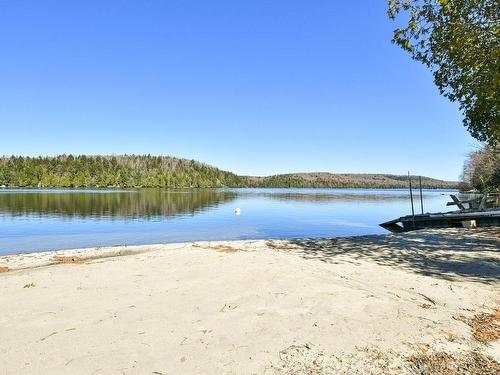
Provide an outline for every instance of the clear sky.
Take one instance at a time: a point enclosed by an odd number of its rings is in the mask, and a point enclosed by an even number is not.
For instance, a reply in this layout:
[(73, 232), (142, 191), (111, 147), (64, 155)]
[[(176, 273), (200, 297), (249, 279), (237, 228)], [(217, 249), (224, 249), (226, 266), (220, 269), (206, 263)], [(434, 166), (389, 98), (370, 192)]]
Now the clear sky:
[(179, 0), (55, 1), (0, 0), (0, 155), (107, 154), (153, 154), (192, 158), (241, 174), (262, 175), (301, 171), (411, 173), (457, 180), (465, 156), (476, 144), (463, 127), (457, 106), (439, 95), (427, 70), (390, 42), (393, 23), (386, 17), (386, 0), (335, 1), (331, 0)]

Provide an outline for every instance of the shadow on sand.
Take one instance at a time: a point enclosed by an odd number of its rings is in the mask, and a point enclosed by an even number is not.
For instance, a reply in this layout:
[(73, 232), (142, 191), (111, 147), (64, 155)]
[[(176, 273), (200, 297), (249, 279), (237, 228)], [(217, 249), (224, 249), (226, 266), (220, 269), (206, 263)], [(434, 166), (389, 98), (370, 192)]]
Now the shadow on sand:
[(343, 263), (348, 262), (356, 264), (358, 260), (370, 260), (378, 264), (406, 270), (428, 276), (436, 277), (452, 281), (466, 280), (487, 283), (500, 282), (500, 228), (465, 230), (460, 229), (423, 231), (393, 235), (351, 237), (347, 238), (317, 240), (311, 239), (285, 241), (305, 259), (315, 259), (330, 263)]

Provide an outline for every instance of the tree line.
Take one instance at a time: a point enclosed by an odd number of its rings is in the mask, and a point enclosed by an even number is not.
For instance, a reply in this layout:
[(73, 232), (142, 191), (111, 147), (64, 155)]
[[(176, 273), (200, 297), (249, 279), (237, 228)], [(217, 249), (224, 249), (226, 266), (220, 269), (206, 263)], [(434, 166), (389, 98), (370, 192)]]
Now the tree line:
[[(0, 158), (0, 186), (9, 187), (70, 188), (202, 188), (225, 187), (264, 187), (277, 188), (286, 187), (309, 188), (406, 188), (408, 184), (406, 176), (371, 174), (341, 174), (319, 173), (286, 174), (263, 177), (240, 176), (197, 161), (164, 156), (136, 155), (108, 156), (63, 155), (54, 157), (30, 157), (14, 156)], [(443, 181), (424, 177), (422, 181), (425, 188), (456, 188), (456, 183)]]
[[(265, 177), (250, 177), (249, 183), (259, 187), (271, 187), (278, 188), (282, 187), (301, 188), (408, 188), (409, 185), (408, 176), (384, 174), (343, 174), (321, 173), (299, 173), (295, 174), (284, 174)], [(440, 180), (427, 177), (421, 177), (422, 188), (437, 189), (448, 189), (457, 188), (457, 183), (453, 182)], [(413, 187), (418, 187), (419, 180), (417, 176), (411, 176)]]
[(461, 190), (466, 190), (475, 189), (484, 192), (500, 192), (500, 146), (487, 145), (469, 154), (464, 164), (462, 176), (462, 182), (460, 185)]
[(49, 188), (53, 187), (70, 188), (122, 188), (149, 187), (153, 188), (164, 187), (178, 188), (189, 187), (200, 188), (209, 187), (242, 186), (242, 178), (234, 174), (191, 160), (149, 155), (143, 156), (130, 155), (118, 156), (84, 156), (63, 155), (55, 157), (24, 157), (20, 156), (4, 157), (0, 160), (0, 186), (21, 187), (34, 187)]

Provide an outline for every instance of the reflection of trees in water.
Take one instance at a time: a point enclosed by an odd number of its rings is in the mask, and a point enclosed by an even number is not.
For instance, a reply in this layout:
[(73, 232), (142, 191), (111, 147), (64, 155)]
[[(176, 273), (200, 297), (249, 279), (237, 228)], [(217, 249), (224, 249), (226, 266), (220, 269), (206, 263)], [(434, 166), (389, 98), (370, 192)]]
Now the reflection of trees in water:
[(237, 196), (234, 192), (211, 190), (186, 190), (172, 191), (156, 189), (146, 189), (146, 190), (123, 192), (27, 192), (12, 192), (0, 193), (0, 213), (8, 213), (14, 215), (32, 214), (77, 217), (99, 216), (120, 217), (142, 217), (146, 218), (164, 216), (170, 216), (196, 213), (218, 205), (226, 201), (232, 200)]
[[(327, 202), (331, 201), (344, 202), (353, 202), (357, 201), (368, 202), (391, 201), (409, 201), (409, 193), (394, 194), (382, 193), (369, 193), (365, 194), (345, 193), (334, 194), (324, 193), (279, 193), (253, 193), (257, 196), (264, 197), (268, 199), (283, 201), (312, 202)], [(424, 198), (435, 198), (435, 195), (422, 194)], [(414, 198), (419, 200), (418, 192), (414, 192)]]
[[(200, 212), (228, 201), (233, 200), (237, 197), (311, 203), (330, 202), (357, 202), (408, 201), (409, 197), (407, 192), (388, 192), (344, 193), (312, 192), (275, 192), (257, 191), (249, 192), (234, 190), (200, 189), (185, 190), (142, 189), (135, 191), (11, 191), (0, 192), (0, 214), (22, 215), (26, 214), (49, 215), (68, 217), (86, 217), (91, 216), (100, 217), (151, 217), (172, 216)], [(425, 199), (432, 199), (440, 197), (436, 193), (424, 194)]]

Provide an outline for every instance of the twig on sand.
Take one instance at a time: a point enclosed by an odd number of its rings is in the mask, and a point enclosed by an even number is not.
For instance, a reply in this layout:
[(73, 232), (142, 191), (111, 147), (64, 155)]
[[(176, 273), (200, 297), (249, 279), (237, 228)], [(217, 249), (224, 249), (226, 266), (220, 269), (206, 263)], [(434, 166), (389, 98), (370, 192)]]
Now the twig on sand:
[(44, 341), (50, 337), (57, 334), (57, 332), (53, 332), (47, 336), (44, 337), (39, 340), (40, 341)]
[(228, 310), (233, 310), (237, 308), (238, 306), (239, 305), (231, 304), (224, 304), (224, 306), (218, 311), (220, 312), (224, 312)]
[(422, 293), (417, 293), (420, 295), (429, 302), (433, 304), (434, 305), (436, 305), (436, 302), (432, 299)]

